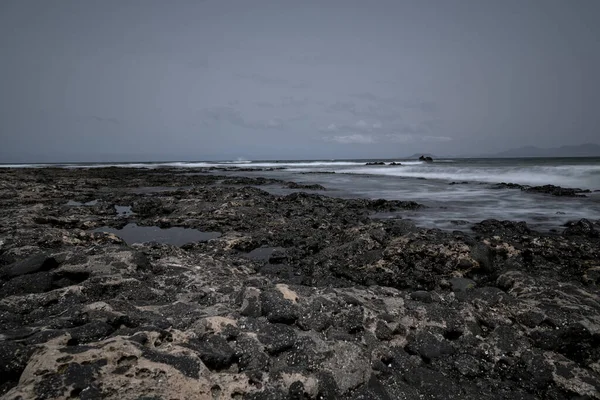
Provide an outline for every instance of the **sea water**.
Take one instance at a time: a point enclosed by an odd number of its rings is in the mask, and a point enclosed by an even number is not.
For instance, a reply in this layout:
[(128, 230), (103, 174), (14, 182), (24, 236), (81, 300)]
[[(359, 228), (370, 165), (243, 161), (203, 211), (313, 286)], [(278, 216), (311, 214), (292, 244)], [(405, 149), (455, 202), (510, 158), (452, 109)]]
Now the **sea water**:
[[(347, 198), (361, 198), (417, 201), (427, 207), (423, 209), (375, 216), (381, 218), (404, 218), (413, 220), (417, 225), (445, 229), (469, 229), (472, 224), (488, 218), (503, 220), (524, 221), (534, 228), (542, 230), (560, 230), (567, 221), (583, 218), (599, 220), (600, 213), (600, 158), (500, 158), (496, 159), (437, 159), (430, 163), (412, 159), (364, 160), (239, 161), (207, 162), (121, 163), (0, 165), (0, 167), (43, 167), (48, 166), (70, 168), (127, 167), (134, 168), (204, 168), (211, 167), (244, 168), (244, 171), (215, 171), (211, 173), (274, 178), (309, 184), (320, 184), (329, 189), (323, 195)], [(519, 189), (495, 188), (501, 182), (532, 186), (549, 185), (590, 190), (584, 197), (560, 197), (544, 194), (526, 192)], [(279, 195), (284, 195), (297, 190), (269, 186), (262, 188)], [(384, 161), (386, 165), (365, 165), (375, 161)], [(391, 162), (403, 164), (398, 166), (387, 165)]]

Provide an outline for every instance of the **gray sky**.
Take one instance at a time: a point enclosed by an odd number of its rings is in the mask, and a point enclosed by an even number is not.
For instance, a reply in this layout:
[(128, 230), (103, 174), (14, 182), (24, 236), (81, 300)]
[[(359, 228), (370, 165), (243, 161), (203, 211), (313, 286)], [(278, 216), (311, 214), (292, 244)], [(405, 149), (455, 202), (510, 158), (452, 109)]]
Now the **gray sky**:
[(206, 1), (126, 0), (1, 0), (0, 9), (0, 162), (247, 158), (251, 159), (387, 157), (404, 156), (417, 152), (440, 154), (488, 153), (525, 145), (547, 147), (600, 141), (600, 0), (412, 0), (339, 0), (210, 0)]

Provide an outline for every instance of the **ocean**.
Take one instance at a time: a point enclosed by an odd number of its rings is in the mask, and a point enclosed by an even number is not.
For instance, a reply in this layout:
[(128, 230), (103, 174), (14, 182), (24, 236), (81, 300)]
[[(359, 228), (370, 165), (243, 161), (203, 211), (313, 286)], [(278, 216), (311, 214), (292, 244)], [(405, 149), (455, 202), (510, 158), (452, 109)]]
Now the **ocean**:
[[(525, 221), (533, 228), (544, 231), (563, 229), (565, 222), (582, 218), (600, 220), (600, 158), (528, 158), (510, 159), (497, 159), (437, 159), (432, 163), (403, 159), (369, 160), (236, 161), (202, 162), (59, 164), (22, 164), (0, 165), (0, 167), (33, 167), (94, 168), (111, 166), (145, 168), (175, 167), (184, 168), (217, 167), (242, 168), (242, 171), (214, 171), (210, 173), (275, 178), (310, 184), (322, 184), (328, 191), (314, 191), (325, 195), (338, 197), (381, 198), (391, 200), (413, 200), (427, 207), (417, 211), (375, 215), (374, 218), (404, 218), (413, 220), (417, 225), (433, 228), (466, 230), (476, 222), (491, 218), (502, 220)], [(530, 186), (553, 185), (591, 191), (582, 197), (562, 197), (524, 191), (517, 188), (495, 188), (496, 184), (503, 182)], [(268, 185), (262, 188), (276, 194), (286, 194), (292, 190)], [(385, 162), (385, 165), (364, 165), (368, 162)], [(399, 167), (386, 165), (390, 162), (402, 163)]]

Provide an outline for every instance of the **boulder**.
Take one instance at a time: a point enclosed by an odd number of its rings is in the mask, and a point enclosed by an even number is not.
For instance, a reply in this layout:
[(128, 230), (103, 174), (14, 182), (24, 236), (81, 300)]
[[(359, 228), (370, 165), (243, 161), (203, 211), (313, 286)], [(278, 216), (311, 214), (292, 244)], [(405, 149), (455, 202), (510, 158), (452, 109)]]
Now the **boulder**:
[(566, 224), (567, 228), (563, 232), (563, 236), (586, 236), (592, 238), (596, 238), (600, 237), (600, 231), (596, 229), (595, 225), (590, 221), (586, 219), (581, 219), (577, 221), (571, 221)]
[(21, 261), (16, 262), (3, 267), (0, 270), (0, 277), (8, 278), (12, 278), (23, 275), (45, 271), (49, 271), (59, 266), (59, 264), (55, 258), (47, 255), (48, 254), (37, 254)]

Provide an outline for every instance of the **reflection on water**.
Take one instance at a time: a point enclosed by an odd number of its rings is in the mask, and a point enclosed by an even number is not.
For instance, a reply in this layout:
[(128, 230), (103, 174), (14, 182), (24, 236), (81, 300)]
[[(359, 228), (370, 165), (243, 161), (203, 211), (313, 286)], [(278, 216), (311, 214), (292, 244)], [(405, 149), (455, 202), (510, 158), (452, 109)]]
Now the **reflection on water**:
[(97, 200), (94, 200), (87, 202), (84, 203), (72, 200), (70, 200), (65, 204), (68, 206), (94, 206), (98, 204), (99, 200), (95, 199)]
[(93, 232), (101, 232), (112, 233), (118, 236), (129, 244), (135, 243), (154, 242), (169, 244), (180, 246), (184, 244), (195, 242), (201, 242), (220, 237), (222, 233), (216, 232), (205, 232), (194, 229), (175, 227), (164, 229), (154, 226), (141, 226), (131, 223), (121, 229), (117, 229), (109, 227), (102, 227), (94, 229)]

